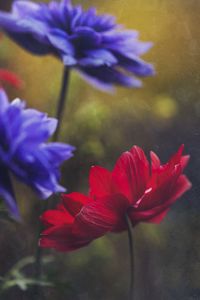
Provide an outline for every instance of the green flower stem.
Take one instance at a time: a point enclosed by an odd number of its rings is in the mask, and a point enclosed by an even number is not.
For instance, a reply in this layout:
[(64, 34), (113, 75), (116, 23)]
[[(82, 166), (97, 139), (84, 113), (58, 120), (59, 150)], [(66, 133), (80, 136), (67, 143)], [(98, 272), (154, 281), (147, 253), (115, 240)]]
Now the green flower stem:
[(132, 225), (127, 214), (126, 214), (125, 218), (127, 226), (128, 236), (129, 243), (130, 261), (130, 281), (129, 298), (127, 299), (132, 300), (134, 299), (134, 262), (133, 245), (132, 227)]
[[(64, 113), (64, 108), (65, 108), (68, 89), (69, 81), (69, 76), (70, 70), (66, 67), (64, 67), (62, 82), (58, 102), (56, 116), (58, 123), (57, 128), (53, 137), (54, 142), (58, 141), (61, 127), (61, 125)], [(39, 247), (39, 245), (38, 244), (35, 256), (35, 278), (40, 281), (42, 274), (42, 263), (43, 249)], [(34, 300), (38, 300), (43, 298), (42, 293), (41, 287), (37, 286), (36, 286), (33, 295)], [(42, 208), (41, 215), (49, 206), (49, 199), (48, 198)], [(39, 228), (39, 237), (42, 230), (42, 225), (40, 225)]]
[[(40, 237), (40, 234), (43, 228), (39, 220), (38, 229), (37, 246), (35, 256), (35, 267), (34, 278), (38, 281), (40, 281), (42, 277), (42, 263), (43, 249), (39, 247), (39, 245), (38, 241)], [(32, 299), (30, 300), (40, 300), (44, 299), (44, 298), (41, 286), (37, 285), (35, 285), (32, 292)], [(45, 203), (42, 202), (40, 208), (40, 215), (47, 209), (48, 205), (48, 201), (47, 199)]]
[(66, 104), (67, 95), (69, 83), (69, 75), (70, 73), (69, 68), (65, 67), (64, 66), (63, 79), (62, 77), (62, 82), (59, 99), (58, 98), (58, 103), (56, 117), (58, 121), (58, 123), (56, 131), (53, 138), (53, 141), (58, 141), (61, 127), (61, 125), (64, 113), (64, 109)]

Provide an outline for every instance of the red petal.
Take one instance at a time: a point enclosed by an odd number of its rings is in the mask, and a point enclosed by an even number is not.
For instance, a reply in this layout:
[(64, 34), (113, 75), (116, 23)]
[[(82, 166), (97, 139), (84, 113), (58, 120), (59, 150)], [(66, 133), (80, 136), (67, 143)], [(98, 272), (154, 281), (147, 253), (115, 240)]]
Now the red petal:
[(161, 212), (147, 220), (145, 222), (158, 224), (164, 219), (168, 212), (170, 208), (168, 208), (166, 209), (161, 211)]
[[(156, 206), (149, 207), (149, 209), (139, 210), (133, 208), (129, 215), (134, 225), (137, 223), (142, 221), (145, 222), (160, 223), (167, 213), (171, 205), (179, 198), (188, 190), (191, 188), (191, 184), (185, 175), (181, 175), (178, 179), (176, 184), (172, 190), (170, 196), (164, 201), (158, 205)], [(156, 195), (152, 193), (149, 198), (152, 197), (152, 200), (155, 196)]]
[(160, 166), (161, 165), (159, 157), (157, 156), (155, 152), (151, 151), (150, 153), (151, 161), (151, 166), (153, 170), (158, 169)]
[(148, 187), (151, 188), (149, 187), (155, 188), (161, 185), (171, 177), (177, 165), (181, 166), (181, 172), (183, 171), (187, 164), (189, 160), (189, 156), (182, 156), (182, 153), (184, 149), (184, 145), (181, 145), (179, 149), (175, 155), (173, 155), (167, 163), (163, 165), (160, 165), (159, 159), (156, 155), (155, 153), (151, 152), (151, 160), (152, 170), (151, 179), (149, 182)]
[(163, 183), (158, 185), (159, 186), (153, 186), (152, 184), (152, 187), (145, 191), (144, 195), (138, 200), (134, 208), (141, 211), (150, 209), (156, 207), (161, 204), (163, 204), (168, 200), (171, 195), (171, 192), (174, 187), (177, 183), (178, 177), (180, 176), (182, 169), (180, 165), (177, 165), (171, 174), (166, 179)]
[(39, 246), (43, 248), (52, 248), (58, 251), (63, 252), (67, 252), (79, 249), (80, 248), (88, 245), (91, 241), (90, 241), (87, 243), (79, 243), (75, 241), (74, 243), (69, 243), (67, 239), (63, 239), (53, 238), (50, 236), (44, 236), (40, 238), (39, 242)]
[(74, 218), (66, 211), (53, 210), (49, 210), (45, 212), (44, 212), (41, 217), (40, 216), (42, 222), (47, 226), (56, 225), (71, 224), (74, 220)]
[(73, 192), (75, 193), (67, 194), (62, 194), (61, 196), (62, 200), (62, 204), (67, 211), (73, 216), (74, 216), (79, 213), (82, 207), (86, 204), (90, 202), (91, 200), (90, 198), (80, 193)]
[(142, 149), (136, 146), (131, 149), (131, 152), (126, 152), (121, 155), (116, 164), (113, 173), (113, 179), (119, 191), (127, 197), (131, 203), (134, 203), (141, 197), (145, 190), (149, 179), (149, 164), (147, 159)]
[(95, 198), (96, 197), (102, 197), (112, 193), (112, 173), (106, 169), (99, 166), (93, 166), (90, 170), (89, 180), (90, 190), (90, 196)]
[(44, 230), (43, 230), (41, 235), (44, 236), (49, 236), (59, 238), (66, 237), (66, 233), (70, 232), (72, 227), (73, 223), (69, 224), (65, 223), (61, 223), (59, 224), (54, 226), (48, 227)]
[(114, 194), (106, 197), (99, 198), (95, 201), (83, 207), (83, 208), (77, 218), (78, 221), (81, 222), (83, 227), (86, 226), (87, 232), (90, 232), (91, 236), (98, 237), (103, 235), (109, 231), (121, 230), (124, 225), (124, 216), (130, 204), (129, 203), (128, 199), (118, 194)]
[[(60, 251), (70, 251), (84, 246), (88, 244), (93, 240), (104, 235), (109, 231), (119, 231), (124, 229), (126, 225), (124, 222), (124, 214), (126, 213), (129, 203), (127, 199), (120, 195), (115, 194), (115, 195), (99, 198), (94, 201), (89, 200), (87, 204), (83, 205), (79, 213), (75, 217), (74, 221), (70, 224), (64, 219), (56, 220), (58, 215), (64, 216), (66, 212), (61, 210), (52, 211), (48, 217), (52, 217), (49, 222), (49, 218), (43, 218), (48, 220), (47, 226), (52, 224), (56, 226), (49, 227), (42, 232), (40, 243), (41, 247), (54, 248)], [(68, 195), (65, 195), (64, 201), (66, 201), (66, 196), (70, 196), (69, 201), (76, 198), (78, 204), (78, 197), (85, 199), (83, 195), (77, 193)], [(68, 204), (65, 203), (65, 209), (69, 209)]]
[(172, 167), (177, 164), (179, 164), (181, 159), (184, 148), (184, 147), (183, 143), (179, 148), (177, 152), (171, 157), (168, 163), (170, 165), (172, 165)]
[(180, 161), (183, 170), (184, 170), (188, 163), (190, 158), (190, 155), (186, 155), (181, 157), (181, 163)]
[(41, 238), (39, 242), (40, 247), (47, 248), (53, 248), (59, 251), (71, 251), (87, 245), (90, 241), (84, 242), (79, 240), (78, 236), (72, 234), (72, 226), (62, 226), (58, 227), (53, 227), (43, 232), (42, 233)]
[(4, 69), (0, 69), (0, 81), (2, 81), (8, 83), (12, 86), (16, 88), (21, 88), (23, 86), (23, 82), (18, 76), (11, 72)]
[(190, 181), (189, 181), (185, 175), (181, 175), (178, 179), (178, 180), (175, 186), (174, 187), (173, 191), (171, 192), (171, 196), (167, 203), (167, 205), (171, 205), (172, 204), (179, 198), (187, 191), (192, 187), (192, 185)]

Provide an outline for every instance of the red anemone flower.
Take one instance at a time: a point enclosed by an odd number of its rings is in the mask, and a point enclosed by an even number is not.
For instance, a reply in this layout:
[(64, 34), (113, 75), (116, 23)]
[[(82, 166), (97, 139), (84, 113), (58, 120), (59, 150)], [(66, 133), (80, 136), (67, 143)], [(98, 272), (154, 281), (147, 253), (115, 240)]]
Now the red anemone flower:
[(18, 89), (22, 87), (23, 86), (23, 82), (17, 75), (12, 72), (9, 71), (5, 69), (0, 69), (0, 84), (1, 86), (3, 82), (3, 84), (6, 83), (12, 86), (13, 87)]
[[(9, 71), (6, 69), (0, 68), (0, 88), (3, 84), (3, 87), (5, 83), (10, 85), (11, 86), (18, 89), (22, 88), (23, 84), (24, 84), (22, 80), (14, 73)], [(2, 35), (0, 33), (0, 40), (2, 39)]]
[(119, 232), (127, 229), (127, 224), (124, 217), (128, 216), (133, 226), (140, 222), (160, 223), (167, 213), (171, 205), (191, 187), (191, 184), (185, 175), (182, 174), (189, 160), (189, 156), (182, 156), (184, 146), (182, 145), (174, 156), (165, 164), (161, 165), (160, 160), (154, 152), (150, 152), (151, 158), (151, 166), (149, 163), (142, 149), (136, 146), (129, 151), (123, 153), (118, 160), (112, 172), (99, 166), (95, 166), (91, 168), (89, 180), (90, 188), (89, 197), (79, 193), (62, 194), (62, 201), (55, 210), (48, 210), (42, 215), (41, 219), (46, 228), (42, 233), (40, 241), (40, 246), (46, 248), (53, 248), (59, 251), (71, 251), (87, 245), (93, 240), (109, 232)]

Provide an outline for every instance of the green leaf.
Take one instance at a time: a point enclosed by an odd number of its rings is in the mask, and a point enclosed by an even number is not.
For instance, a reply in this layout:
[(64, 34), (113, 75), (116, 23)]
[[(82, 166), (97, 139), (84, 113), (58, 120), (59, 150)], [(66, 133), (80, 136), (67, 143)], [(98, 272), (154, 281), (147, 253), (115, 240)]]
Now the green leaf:
[[(29, 265), (35, 263), (35, 259), (33, 256), (29, 256), (22, 259), (18, 262), (9, 270), (4, 277), (0, 277), (0, 281), (2, 282), (0, 286), (0, 292), (3, 292), (15, 286), (24, 291), (26, 291), (29, 287), (34, 285), (45, 286), (53, 286), (53, 284), (52, 283), (48, 281), (43, 279), (37, 280), (36, 278), (32, 278), (32, 277), (27, 278), (26, 274), (24, 274), (23, 269), (24, 268)], [(42, 259), (43, 264), (46, 264), (52, 262), (53, 258), (52, 256), (47, 256)]]

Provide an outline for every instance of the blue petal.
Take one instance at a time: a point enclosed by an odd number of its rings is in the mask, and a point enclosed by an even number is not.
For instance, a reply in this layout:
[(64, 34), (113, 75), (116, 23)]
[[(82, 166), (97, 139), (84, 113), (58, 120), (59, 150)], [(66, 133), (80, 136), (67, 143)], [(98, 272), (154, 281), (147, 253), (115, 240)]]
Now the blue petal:
[(9, 102), (6, 94), (2, 88), (0, 88), (0, 113), (3, 113), (7, 108), (9, 104)]
[[(107, 31), (102, 33), (102, 44), (108, 47), (114, 47), (116, 48), (123, 44), (124, 46), (124, 42), (126, 42), (130, 43), (130, 41), (135, 41), (138, 36), (138, 31), (132, 30), (127, 30), (119, 31), (113, 30), (111, 31)], [(122, 50), (123, 52), (123, 47)]]
[(3, 196), (4, 200), (10, 211), (16, 218), (19, 215), (9, 176), (9, 172), (15, 175), (17, 179), (29, 186), (37, 193), (40, 198), (45, 199), (54, 193), (66, 191), (66, 189), (60, 185), (59, 186), (60, 174), (59, 167), (63, 162), (71, 157), (75, 148), (67, 144), (55, 143), (44, 144), (44, 143), (55, 131), (57, 124), (57, 120), (53, 118), (48, 118), (46, 114), (38, 112), (37, 110), (25, 108), (25, 103), (19, 99), (15, 99), (13, 102), (9, 103), (7, 97), (4, 92), (0, 90), (0, 196)]
[[(42, 118), (37, 121), (31, 122), (33, 123), (26, 124), (23, 126), (24, 132), (23, 137), (23, 141), (32, 145), (35, 144), (39, 144), (44, 142), (54, 133), (57, 126), (57, 120), (53, 118), (49, 118), (45, 117), (46, 118)], [(20, 144), (22, 141), (22, 139), (20, 139)], [(34, 129), (37, 128), (37, 130)]]
[(106, 92), (112, 94), (115, 92), (114, 85), (110, 83), (104, 82), (93, 76), (87, 73), (80, 69), (78, 69), (80, 76), (91, 85), (95, 88), (99, 89), (101, 91)]
[(65, 10), (68, 8), (65, 6), (62, 5), (64, 4), (53, 1), (49, 3), (48, 8), (49, 13), (51, 18), (52, 18), (51, 22), (49, 24), (53, 25), (51, 26), (58, 29), (64, 28), (65, 24), (66, 26)]
[(0, 28), (1, 28), (6, 31), (22, 32), (21, 28), (18, 28), (16, 25), (18, 18), (15, 17), (17, 16), (14, 16), (8, 13), (4, 12), (0, 12)]
[(116, 84), (121, 85), (127, 87), (134, 87), (136, 88), (141, 87), (141, 81), (135, 78), (129, 76), (113, 68), (105, 67), (100, 67), (96, 68), (83, 68), (82, 71), (87, 75), (91, 77), (95, 77), (98, 81), (103, 83), (106, 84)]
[(72, 8), (71, 0), (61, 0), (61, 5), (60, 3), (61, 7), (63, 7), (67, 6), (68, 8)]
[(68, 35), (64, 32), (58, 29), (53, 29), (48, 32), (46, 36), (52, 45), (53, 46), (60, 50), (64, 53), (68, 55), (74, 56), (75, 52), (73, 45), (69, 42), (68, 37)]
[(131, 72), (136, 75), (141, 76), (149, 76), (154, 74), (154, 68), (152, 64), (147, 63), (141, 59), (136, 56), (135, 57), (131, 59), (127, 57), (122, 55), (116, 54), (116, 57), (117, 55), (119, 61), (119, 65), (123, 67), (126, 70)]
[(78, 27), (82, 26), (87, 27), (92, 27), (90, 23), (92, 23), (95, 15), (96, 14), (96, 10), (95, 8), (91, 8), (87, 11), (85, 12), (81, 11), (83, 12), (80, 14), (79, 13), (79, 18), (76, 17), (76, 19), (72, 24), (73, 28), (75, 28), (75, 26), (79, 26)]
[(152, 42), (144, 42), (139, 41), (135, 42), (132, 48), (132, 52), (131, 50), (130, 53), (134, 53), (135, 55), (139, 55), (139, 56), (144, 54), (150, 50), (152, 48), (153, 44)]
[[(29, 18), (22, 19), (17, 21), (16, 24), (16, 28), (19, 28), (18, 31), (18, 32), (27, 33), (33, 34), (33, 37), (37, 39), (36, 40), (41, 42), (45, 44), (49, 44), (48, 43), (46, 39), (46, 35), (49, 30), (49, 25), (44, 22), (35, 20), (35, 19), (29, 17)], [(20, 29), (20, 32), (19, 30)]]
[(69, 55), (62, 55), (62, 60), (64, 65), (67, 66), (71, 67), (76, 65), (77, 64), (77, 60), (73, 57)]
[[(37, 192), (42, 199), (45, 199), (47, 190), (50, 194), (54, 193), (67, 191), (66, 190), (66, 189), (58, 184), (58, 180), (60, 179), (60, 172), (59, 172), (57, 167), (55, 167), (56, 162), (50, 161), (47, 159), (49, 158), (48, 154), (45, 149), (45, 147), (41, 147), (43, 148), (40, 148), (40, 152), (35, 153), (35, 161), (33, 165), (32, 166), (31, 182), (30, 184), (33, 189)], [(26, 180), (25, 177), (24, 180)], [(45, 193), (43, 192), (46, 191)]]
[[(31, 33), (19, 33), (8, 31), (7, 32), (7, 33), (18, 45), (31, 52), (37, 55), (45, 55), (50, 53), (54, 53), (54, 49), (51, 48), (50, 45), (42, 43), (36, 39), (34, 37)], [(1, 19), (0, 22), (1, 24)]]
[(27, 14), (31, 14), (31, 15), (38, 11), (40, 7), (38, 4), (30, 1), (25, 1), (15, 0), (12, 6), (12, 11), (15, 16), (22, 17), (26, 16)]
[[(99, 32), (109, 31), (117, 27), (116, 20), (116, 18), (110, 15), (100, 15), (102, 16), (98, 16), (94, 19), (93, 24), (91, 24), (95, 29), (96, 30)], [(88, 21), (90, 20), (89, 18)]]
[[(74, 30), (74, 35), (70, 38), (78, 47), (82, 47), (82, 49), (90, 49), (91, 46), (96, 46), (100, 45), (101, 39), (101, 38), (100, 34), (99, 34), (92, 29), (90, 28), (83, 27), (79, 27)], [(80, 49), (81, 51), (81, 48)]]
[(17, 98), (11, 102), (11, 106), (14, 106), (19, 108), (20, 109), (26, 108), (25, 107), (25, 102), (21, 100), (18, 98)]
[(82, 13), (82, 7), (79, 5), (75, 7), (71, 10), (71, 12), (73, 16), (71, 18), (71, 22), (70, 26), (73, 31), (78, 27), (76, 26), (81, 26), (79, 25), (80, 23), (80, 19), (82, 15), (83, 11)]
[[(50, 46), (45, 41), (44, 33), (45, 23), (43, 27), (40, 22), (36, 22), (36, 23), (30, 20), (21, 20), (16, 18), (16, 16), (6, 13), (4, 13), (0, 12), (0, 26), (14, 41), (27, 50), (39, 55), (43, 55), (53, 51)], [(34, 34), (37, 34), (37, 38), (35, 38)], [(34, 27), (35, 29), (37, 31), (34, 31)]]
[(43, 146), (48, 156), (48, 160), (54, 163), (56, 165), (54, 166), (59, 166), (63, 161), (73, 157), (73, 151), (75, 151), (75, 147), (72, 146), (67, 144), (59, 143), (50, 143)]
[(103, 49), (97, 49), (93, 50), (89, 50), (85, 51), (86, 57), (79, 60), (79, 64), (82, 66), (103, 66), (101, 65), (111, 66), (115, 64), (117, 64), (118, 60), (117, 59), (110, 51)]
[[(140, 81), (132, 77), (128, 77), (126, 73), (130, 72), (138, 76), (148, 76), (153, 74), (153, 66), (139, 59), (139, 56), (148, 51), (152, 44), (138, 41), (138, 32), (131, 30), (124, 30), (122, 26), (117, 24), (114, 17), (109, 15), (97, 15), (95, 7), (84, 11), (81, 5), (77, 6), (73, 6), (69, 0), (51, 1), (47, 4), (45, 3), (37, 4), (31, 1), (23, 1), (19, 0), (13, 3), (13, 9), (11, 13), (0, 12), (0, 27), (17, 43), (27, 50), (38, 55), (52, 54), (61, 59), (64, 65), (78, 69), (83, 71), (89, 82), (92, 80), (94, 86), (109, 87), (115, 84), (136, 87), (141, 86)], [(108, 70), (108, 74), (105, 76), (106, 80), (102, 77), (100, 67), (112, 67), (112, 71)]]

